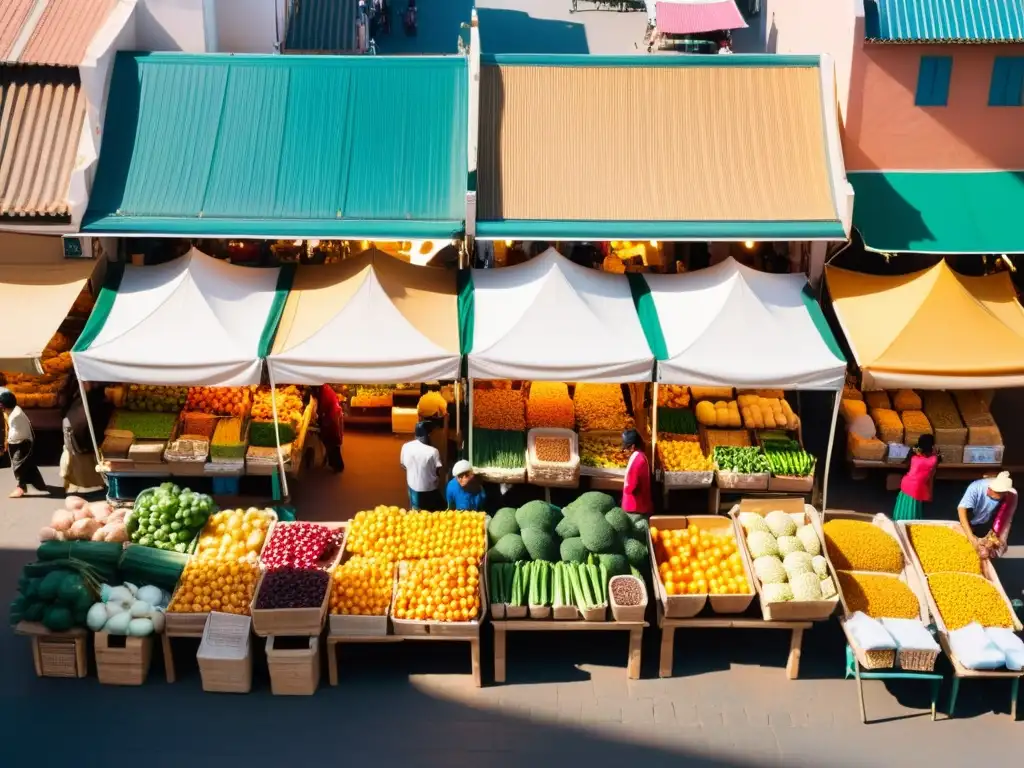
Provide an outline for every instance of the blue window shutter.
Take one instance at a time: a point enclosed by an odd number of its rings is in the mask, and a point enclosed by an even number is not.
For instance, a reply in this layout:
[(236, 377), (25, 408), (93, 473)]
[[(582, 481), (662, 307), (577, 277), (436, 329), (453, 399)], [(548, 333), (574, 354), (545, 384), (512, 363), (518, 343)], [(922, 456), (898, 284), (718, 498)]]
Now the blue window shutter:
[(997, 56), (994, 61), (989, 98), (989, 106), (1003, 106), (1018, 107), (1024, 105), (1024, 57)]
[(922, 56), (921, 59), (915, 100), (915, 104), (922, 107), (947, 106), (952, 66), (952, 56)]

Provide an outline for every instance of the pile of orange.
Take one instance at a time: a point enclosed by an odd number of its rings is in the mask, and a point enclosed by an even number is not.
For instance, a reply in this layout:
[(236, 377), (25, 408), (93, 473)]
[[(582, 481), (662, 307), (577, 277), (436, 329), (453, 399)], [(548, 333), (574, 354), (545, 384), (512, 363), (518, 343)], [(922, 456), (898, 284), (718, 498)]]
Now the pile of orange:
[(485, 515), (481, 512), (459, 511), (427, 512), (407, 512), (397, 507), (380, 506), (371, 511), (360, 511), (354, 518), (350, 526), (345, 549), (356, 554), (373, 555), (392, 560), (461, 556), (479, 561), (486, 550)]
[(655, 549), (655, 557), (660, 576), (668, 595), (722, 595), (751, 593), (737, 541), (731, 532), (725, 533), (710, 532), (692, 524), (685, 528), (669, 530), (650, 527), (650, 533)]
[(397, 507), (379, 506), (370, 511), (359, 511), (352, 520), (346, 539), (345, 550), (355, 554), (380, 556), (384, 560), (398, 561), (402, 555), (401, 537), (402, 527), (402, 519), (407, 513)]
[(253, 419), (265, 421), (272, 421), (274, 417), (273, 408), (275, 399), (276, 401), (279, 423), (285, 423), (298, 424), (302, 419), (304, 409), (302, 392), (299, 388), (293, 385), (275, 389), (276, 396), (272, 399), (270, 387), (260, 387), (254, 395), (251, 415)]
[(248, 561), (236, 561), (232, 562), (194, 559), (189, 561), (181, 576), (177, 589), (167, 610), (178, 613), (202, 613), (217, 611), (248, 616), (256, 584), (260, 572), (258, 566)]
[(393, 563), (387, 560), (356, 555), (334, 569), (332, 580), (332, 591), (330, 601), (330, 610), (331, 614), (374, 616), (386, 616), (391, 600), (393, 587), (394, 571)]
[(243, 388), (235, 387), (190, 387), (185, 406), (186, 411), (207, 413), (212, 415), (240, 417), (244, 416), (248, 401), (247, 391)]
[(444, 621), (471, 621), (478, 617), (480, 610), (479, 581), (479, 568), (474, 558), (460, 557), (430, 558), (402, 563), (395, 604), (394, 617), (398, 619)]

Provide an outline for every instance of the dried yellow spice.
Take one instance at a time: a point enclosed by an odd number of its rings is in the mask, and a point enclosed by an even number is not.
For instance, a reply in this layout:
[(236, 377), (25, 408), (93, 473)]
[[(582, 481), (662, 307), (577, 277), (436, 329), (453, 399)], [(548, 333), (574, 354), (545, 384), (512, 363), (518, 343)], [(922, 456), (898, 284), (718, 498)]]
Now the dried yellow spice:
[(869, 391), (864, 393), (864, 398), (869, 410), (880, 409), (891, 409), (891, 404), (888, 395), (885, 391), (878, 390), (874, 391)]
[(920, 396), (914, 391), (910, 389), (901, 389), (890, 393), (894, 410), (898, 411), (921, 410), (922, 406), (922, 402)]
[(524, 395), (520, 390), (504, 389), (478, 389), (474, 389), (473, 414), (473, 425), (477, 428), (513, 431), (526, 431)]
[(900, 573), (904, 566), (902, 551), (898, 543), (891, 535), (872, 523), (864, 521), (841, 519), (827, 521), (823, 526), (823, 530), (828, 554), (835, 568), (842, 571), (868, 571), (890, 573)]
[(530, 393), (527, 402), (527, 428), (554, 428), (573, 429), (575, 425), (574, 409), (572, 401), (569, 397), (567, 385), (563, 383), (551, 382), (533, 382), (530, 387)]
[(576, 386), (574, 403), (578, 428), (582, 431), (620, 431), (626, 427), (628, 418), (620, 384), (597, 384), (581, 383)]
[(846, 421), (851, 421), (857, 417), (867, 415), (867, 408), (865, 403), (861, 400), (856, 400), (845, 398), (841, 400), (841, 413)]
[(1005, 601), (997, 588), (983, 577), (962, 573), (933, 573), (927, 577), (928, 586), (947, 630), (952, 631), (976, 622), (984, 627), (1013, 627), (1012, 617)]
[(981, 560), (966, 536), (958, 528), (942, 525), (917, 524), (906, 527), (910, 541), (925, 574), (940, 572), (956, 572), (981, 575)]
[(898, 618), (913, 619), (920, 617), (920, 608), (918, 600), (911, 589), (896, 576), (889, 575), (858, 573), (839, 570), (837, 574), (841, 591), (847, 607), (850, 613), (860, 611), (874, 618)]
[(893, 410), (885, 408), (871, 408), (870, 414), (876, 425), (879, 437), (883, 442), (892, 443), (900, 443), (903, 441), (904, 429), (903, 424), (897, 412)]
[(913, 432), (919, 434), (932, 434), (932, 429), (931, 425), (925, 414), (919, 410), (906, 410), (902, 412), (902, 420), (904, 428), (908, 433)]

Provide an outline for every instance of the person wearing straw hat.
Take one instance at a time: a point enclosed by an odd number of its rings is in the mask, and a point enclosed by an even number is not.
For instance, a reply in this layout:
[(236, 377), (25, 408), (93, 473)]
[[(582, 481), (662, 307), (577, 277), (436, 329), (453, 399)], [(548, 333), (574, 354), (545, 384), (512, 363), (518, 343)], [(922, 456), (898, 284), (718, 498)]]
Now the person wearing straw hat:
[(961, 525), (982, 558), (998, 558), (1005, 552), (1018, 498), (1008, 471), (1001, 471), (996, 477), (979, 479), (970, 484), (958, 506), (958, 514)]
[(466, 460), (461, 460), (455, 463), (452, 472), (453, 477), (449, 482), (446, 489), (447, 509), (459, 511), (484, 511), (486, 504), (486, 493), (480, 482), (475, 476), (471, 463)]
[(7, 448), (10, 454), (13, 472), (18, 485), (9, 495), (10, 499), (24, 496), (29, 486), (49, 494), (49, 490), (42, 476), (34, 456), (34, 432), (29, 418), (17, 403), (17, 397), (9, 390), (4, 388), (0, 390), (0, 405), (7, 423)]

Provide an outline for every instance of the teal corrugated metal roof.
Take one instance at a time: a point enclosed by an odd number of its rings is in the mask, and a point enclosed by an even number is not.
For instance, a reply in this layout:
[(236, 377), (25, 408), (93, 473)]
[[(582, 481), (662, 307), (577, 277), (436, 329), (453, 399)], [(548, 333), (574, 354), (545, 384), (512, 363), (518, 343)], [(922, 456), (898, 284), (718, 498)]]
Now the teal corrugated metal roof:
[(949, 41), (978, 42), (1024, 42), (1024, 4), (1019, 0), (865, 0), (865, 37), (870, 40), (897, 42), (926, 42)]
[(83, 228), (86, 232), (259, 236), (442, 238), (463, 230), (467, 184), (467, 74), (465, 57), (270, 56), (119, 53), (112, 78), (99, 166)]
[(356, 21), (358, 10), (358, 0), (300, 0), (292, 3), (287, 22), (287, 29), (284, 50), (290, 52), (301, 52), (340, 53), (356, 51)]

